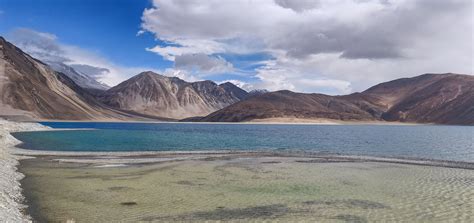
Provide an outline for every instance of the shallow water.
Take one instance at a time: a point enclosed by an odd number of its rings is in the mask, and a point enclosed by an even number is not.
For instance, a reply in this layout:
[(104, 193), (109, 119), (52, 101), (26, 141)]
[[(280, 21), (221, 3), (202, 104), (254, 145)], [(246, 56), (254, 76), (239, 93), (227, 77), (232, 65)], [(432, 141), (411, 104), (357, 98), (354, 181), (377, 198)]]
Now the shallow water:
[(14, 136), (24, 142), (23, 147), (28, 149), (66, 151), (184, 151), (207, 150), (286, 150), (293, 151), (298, 150), (339, 154), (435, 159), (474, 162), (474, 126), (446, 126), (424, 125), (409, 126), (357, 125), (282, 125), (260, 124), (200, 124), (178, 123), (93, 123), (47, 122), (43, 124), (57, 128), (95, 128), (95, 130), (33, 132), (13, 133)]
[(474, 170), (368, 162), (338, 162), (330, 163), (308, 162), (309, 158), (259, 157), (245, 158), (192, 160), (119, 168), (99, 168), (82, 164), (68, 164), (39, 159), (23, 160), (20, 171), (27, 175), (23, 182), (27, 198), (31, 205), (30, 211), (37, 219), (50, 222), (63, 221), (73, 219), (79, 222), (194, 221), (261, 221), (265, 220), (296, 221), (358, 222), (389, 221), (416, 222), (474, 222)]

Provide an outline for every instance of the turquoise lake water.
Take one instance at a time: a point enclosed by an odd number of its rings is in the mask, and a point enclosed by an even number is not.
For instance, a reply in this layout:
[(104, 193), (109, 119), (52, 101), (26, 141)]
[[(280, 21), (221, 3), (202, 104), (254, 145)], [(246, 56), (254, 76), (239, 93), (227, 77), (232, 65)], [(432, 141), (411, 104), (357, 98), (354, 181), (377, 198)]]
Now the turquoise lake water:
[(210, 150), (274, 150), (319, 152), (334, 154), (360, 155), (433, 159), (474, 162), (474, 127), (464, 126), (445, 126), (423, 125), (406, 126), (388, 125), (293, 125), (251, 124), (200, 124), (178, 123), (108, 123), (42, 122), (42, 124), (56, 128), (75, 128), (84, 130), (26, 132), (12, 134), (24, 143), (20, 147), (37, 150), (68, 151), (187, 151)]

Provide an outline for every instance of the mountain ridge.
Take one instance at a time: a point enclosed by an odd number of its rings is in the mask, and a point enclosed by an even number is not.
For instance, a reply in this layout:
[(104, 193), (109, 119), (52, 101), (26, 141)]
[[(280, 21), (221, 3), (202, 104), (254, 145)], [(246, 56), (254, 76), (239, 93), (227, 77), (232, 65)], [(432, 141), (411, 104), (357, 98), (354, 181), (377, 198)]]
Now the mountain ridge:
[(211, 81), (187, 82), (176, 77), (169, 77), (158, 74), (151, 71), (145, 71), (115, 86), (104, 92), (99, 98), (100, 101), (112, 107), (144, 114), (158, 114), (159, 116), (179, 119), (194, 116), (206, 115), (223, 108), (244, 98), (247, 93), (231, 83), (227, 83), (219, 85)]
[(218, 121), (237, 122), (271, 118), (330, 119), (348, 121), (392, 121), (416, 123), (424, 123), (474, 125), (474, 77), (469, 75), (447, 73), (445, 74), (425, 74), (410, 78), (403, 78), (378, 84), (362, 92), (338, 96), (332, 96), (320, 94), (307, 94), (288, 91), (281, 91), (265, 93), (234, 104), (226, 108), (201, 118), (196, 118), (192, 120), (212, 122)]
[(209, 81), (187, 82), (177, 77), (168, 77), (149, 71), (143, 72), (109, 89), (92, 92), (79, 84), (77, 80), (63, 73), (52, 70), (50, 65), (32, 57), (0, 36), (0, 116), (17, 115), (44, 120), (173, 120), (182, 119), (191, 121), (230, 122), (250, 121), (259, 119), (276, 118), (328, 119), (347, 121), (378, 121), (470, 125), (474, 125), (474, 76), (450, 73), (442, 74), (426, 74), (409, 78), (402, 78), (378, 84), (362, 92), (358, 92), (347, 95), (333, 96), (315, 93), (309, 94), (293, 92), (286, 90), (273, 92), (259, 91), (249, 93), (229, 82), (219, 84)]
[(147, 120), (148, 118), (130, 114), (110, 108), (97, 101), (93, 96), (83, 89), (65, 74), (54, 71), (46, 64), (32, 57), (0, 36), (0, 111), (2, 116), (23, 116), (30, 117), (34, 119), (59, 120)]

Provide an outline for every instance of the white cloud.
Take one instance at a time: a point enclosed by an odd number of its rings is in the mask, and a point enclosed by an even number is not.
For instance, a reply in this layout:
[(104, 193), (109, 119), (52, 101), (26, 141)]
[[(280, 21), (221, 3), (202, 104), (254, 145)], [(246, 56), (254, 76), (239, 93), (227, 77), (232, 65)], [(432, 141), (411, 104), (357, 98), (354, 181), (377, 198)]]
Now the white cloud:
[(267, 64), (257, 70), (257, 77), (262, 81), (254, 85), (255, 88), (260, 89), (267, 89), (272, 91), (279, 90), (289, 90), (309, 93), (318, 92), (323, 92), (331, 94), (346, 94), (352, 92), (352, 87), (350, 82), (342, 80), (325, 78), (324, 75), (313, 74), (311, 70), (306, 70), (302, 64), (309, 65), (309, 61), (302, 62), (294, 59), (281, 60), (282, 56), (277, 60), (273, 60), (267, 61)]
[(39, 32), (32, 30), (24, 28), (19, 28), (14, 30), (8, 34), (7, 38), (11, 41), (18, 47), (23, 50), (35, 57), (39, 59), (52, 61), (63, 62), (67, 62), (70, 60), (65, 56), (66, 52), (57, 42), (57, 38), (54, 34)]
[(208, 74), (220, 73), (231, 72), (234, 70), (233, 65), (221, 57), (217, 56), (209, 56), (205, 54), (199, 53), (201, 54), (186, 54), (180, 55), (175, 57), (175, 67), (179, 69), (183, 69)]
[(202, 79), (196, 76), (195, 76), (184, 70), (182, 70), (171, 68), (167, 68), (163, 73), (163, 75), (170, 77), (176, 77), (189, 82), (193, 82), (202, 80)]
[(284, 8), (288, 8), (293, 10), (297, 12), (301, 12), (307, 10), (311, 10), (319, 6), (320, 2), (317, 0), (296, 0), (298, 1), (292, 0), (275, 0), (275, 3), (279, 5)]
[(176, 56), (179, 56), (187, 54), (212, 54), (222, 52), (224, 52), (223, 45), (215, 41), (210, 40), (180, 39), (173, 40), (173, 44), (177, 44), (178, 46), (175, 45), (171, 46), (162, 46), (158, 45), (152, 48), (148, 48), (147, 50), (158, 54), (162, 56), (167, 60), (174, 61)]
[(192, 54), (204, 54), (253, 52), (266, 52), (271, 54), (275, 60), (266, 61), (264, 67), (257, 70), (257, 76), (262, 82), (254, 84), (264, 86), (270, 89), (280, 89), (285, 88), (298, 91), (319, 91), (343, 93), (353, 90), (359, 91), (375, 83), (401, 77), (417, 75), (430, 72), (455, 72), (473, 74), (474, 47), (472, 34), (473, 28), (472, 0), (328, 0), (306, 1), (269, 0), (247, 1), (230, 0), (223, 3), (217, 0), (202, 1), (184, 0), (153, 0), (154, 7), (145, 10), (142, 17), (142, 29), (153, 33), (158, 39), (168, 42), (170, 46), (157, 46), (149, 49), (170, 60), (175, 60), (177, 56)]
[(239, 80), (234, 79), (230, 79), (228, 80), (221, 81), (217, 84), (222, 84), (228, 82), (229, 82), (247, 91), (250, 91), (255, 89), (255, 88), (252, 84)]

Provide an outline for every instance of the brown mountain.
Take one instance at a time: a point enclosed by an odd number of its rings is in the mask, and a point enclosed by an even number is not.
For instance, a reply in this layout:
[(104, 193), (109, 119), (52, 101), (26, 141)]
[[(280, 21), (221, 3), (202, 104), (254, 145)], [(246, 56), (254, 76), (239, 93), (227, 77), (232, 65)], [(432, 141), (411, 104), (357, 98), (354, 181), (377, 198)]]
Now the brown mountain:
[(141, 117), (129, 114), (109, 108), (96, 100), (64, 74), (51, 70), (47, 65), (33, 58), (1, 37), (0, 38), (0, 115), (5, 116), (23, 116), (38, 119), (59, 119), (82, 120), (111, 119), (144, 119)]
[(386, 109), (382, 116), (383, 120), (392, 121), (415, 122), (428, 123), (457, 124), (474, 125), (474, 76), (469, 75), (451, 74), (426, 74), (417, 77), (400, 79), (380, 84), (366, 90), (362, 94), (378, 97), (378, 102), (386, 105)]
[(342, 96), (331, 96), (319, 94), (307, 94), (284, 91), (271, 92), (249, 98), (220, 110), (200, 119), (200, 121), (222, 121), (235, 122), (269, 118), (284, 118), (327, 119), (360, 121), (375, 120), (428, 123), (474, 125), (474, 76), (454, 74), (426, 74), (416, 77), (399, 79), (374, 86), (363, 92)]
[(321, 118), (343, 120), (378, 120), (373, 115), (354, 104), (340, 98), (321, 94), (310, 94), (298, 93), (286, 91), (280, 91), (267, 93), (249, 98), (245, 100), (229, 106), (219, 111), (213, 113), (203, 118), (202, 121), (215, 121), (232, 122), (247, 121), (255, 119), (260, 119), (282, 117), (286, 117), (305, 118), (309, 119), (314, 118)]
[(171, 118), (184, 118), (194, 116), (203, 116), (237, 102), (246, 97), (247, 92), (228, 82), (223, 84), (219, 85), (211, 81), (203, 81), (190, 83), (175, 77), (167, 77), (148, 71), (139, 74), (106, 91), (100, 98), (102, 102), (110, 106), (124, 110), (145, 114)]
[(189, 83), (175, 77), (166, 77), (150, 72), (144, 72), (96, 96), (80, 86), (65, 74), (51, 70), (47, 65), (35, 59), (0, 37), (0, 116), (25, 116), (37, 119), (105, 120), (133, 120), (160, 119), (160, 117), (179, 118), (208, 115), (203, 118), (195, 118), (191, 120), (208, 121), (229, 121), (233, 122), (278, 117), (364, 121), (370, 120), (474, 125), (474, 76), (454, 74), (427, 74), (411, 78), (404, 78), (380, 84), (370, 88), (363, 92), (342, 96), (331, 96), (320, 94), (310, 94), (296, 93), (288, 91), (249, 93), (230, 83), (226, 83), (218, 85), (210, 81), (204, 81)]

